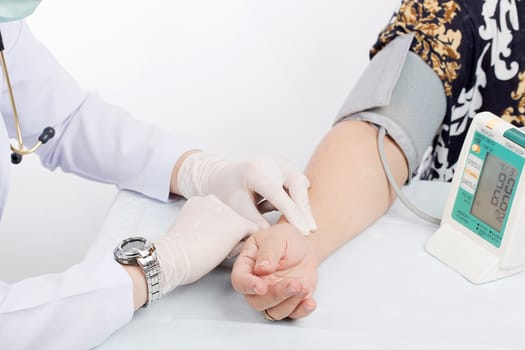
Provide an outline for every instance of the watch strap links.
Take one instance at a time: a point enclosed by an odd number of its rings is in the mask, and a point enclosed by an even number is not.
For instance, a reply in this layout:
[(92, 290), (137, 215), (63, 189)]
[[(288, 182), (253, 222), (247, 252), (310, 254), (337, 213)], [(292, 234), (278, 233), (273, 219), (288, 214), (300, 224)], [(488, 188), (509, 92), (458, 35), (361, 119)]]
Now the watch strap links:
[(150, 306), (150, 305), (159, 301), (161, 297), (160, 278), (160, 268), (159, 261), (157, 257), (157, 254), (154, 250), (151, 254), (145, 257), (137, 259), (137, 263), (141, 266), (145, 274), (147, 284), (148, 294), (148, 298), (146, 304), (143, 305), (144, 308)]

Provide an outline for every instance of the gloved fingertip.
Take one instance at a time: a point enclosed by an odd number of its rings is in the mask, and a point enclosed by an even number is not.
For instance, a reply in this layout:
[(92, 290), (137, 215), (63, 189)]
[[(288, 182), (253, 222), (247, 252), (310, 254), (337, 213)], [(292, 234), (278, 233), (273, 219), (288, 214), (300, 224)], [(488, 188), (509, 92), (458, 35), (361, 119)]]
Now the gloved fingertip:
[(260, 220), (256, 223), (260, 226), (260, 229), (265, 229), (270, 227), (271, 226), (268, 221), (267, 221), (264, 219)]
[(302, 208), (303, 214), (304, 212), (305, 219), (309, 228), (309, 231), (313, 232), (317, 230), (317, 225), (312, 212), (310, 205), (305, 205), (307, 206), (303, 206)]
[(261, 229), (270, 227), (270, 224), (263, 218), (265, 217), (259, 216), (261, 217), (247, 218), (245, 219), (249, 222), (248, 227), (248, 232), (250, 233), (254, 233), (260, 231)]
[(256, 223), (251, 223), (249, 228), (248, 232), (252, 234), (257, 232), (261, 230), (261, 225), (260, 225)]
[(300, 223), (294, 222), (296, 223), (293, 223), (296, 228), (304, 235), (308, 235), (310, 234), (310, 230), (309, 226), (305, 223), (301, 222)]

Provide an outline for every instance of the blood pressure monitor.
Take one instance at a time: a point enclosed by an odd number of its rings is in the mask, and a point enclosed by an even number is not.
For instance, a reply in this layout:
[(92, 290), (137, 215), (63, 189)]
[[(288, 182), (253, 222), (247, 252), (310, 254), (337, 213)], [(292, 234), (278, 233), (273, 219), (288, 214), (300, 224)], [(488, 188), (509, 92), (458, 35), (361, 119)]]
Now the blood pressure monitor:
[(525, 162), (525, 133), (502, 119), (488, 112), (484, 112), (477, 115), (473, 120), (462, 148), (441, 222), (440, 227), (427, 243), (426, 250), (444, 263), (464, 276), (473, 283), (483, 283), (504, 277), (525, 270), (525, 206), (523, 170)]

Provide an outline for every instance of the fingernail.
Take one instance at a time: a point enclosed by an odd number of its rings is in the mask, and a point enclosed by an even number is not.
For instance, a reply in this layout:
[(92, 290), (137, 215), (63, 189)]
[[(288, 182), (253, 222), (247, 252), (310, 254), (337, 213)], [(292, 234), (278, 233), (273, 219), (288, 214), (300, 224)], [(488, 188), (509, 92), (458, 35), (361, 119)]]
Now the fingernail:
[(290, 286), (289, 285), (286, 289), (287, 294), (290, 295), (295, 294), (297, 293), (297, 289), (294, 287)]
[(257, 267), (266, 267), (270, 265), (270, 262), (266, 260), (265, 260), (263, 261), (262, 261), (258, 263), (257, 262)]
[(315, 309), (315, 306), (313, 305), (307, 304), (303, 307), (308, 311), (311, 311)]
[(271, 226), (269, 222), (263, 219), (261, 221), (260, 219), (257, 223), (260, 227), (260, 228), (264, 229), (265, 228), (269, 228)]

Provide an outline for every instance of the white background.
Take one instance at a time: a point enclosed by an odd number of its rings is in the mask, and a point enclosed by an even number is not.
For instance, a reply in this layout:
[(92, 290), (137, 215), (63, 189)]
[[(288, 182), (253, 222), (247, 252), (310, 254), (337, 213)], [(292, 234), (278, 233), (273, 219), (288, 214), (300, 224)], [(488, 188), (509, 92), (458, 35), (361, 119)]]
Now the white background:
[[(137, 118), (146, 120), (189, 140), (199, 147), (235, 159), (243, 159), (261, 155), (283, 155), (301, 167), (305, 165), (312, 150), (330, 127), (332, 120), (368, 61), (368, 52), (378, 33), (388, 21), (399, 0), (372, 0), (364, 2), (356, 0), (144, 0), (45, 0), (28, 20), (35, 34), (84, 87), (97, 92), (108, 101), (126, 108)], [(113, 186), (93, 183), (62, 172), (43, 169), (35, 156), (29, 156), (13, 170), (13, 183), (0, 228), (1, 265), (0, 280), (13, 281), (47, 272), (59, 272), (80, 261), (90, 242), (96, 235), (116, 192)]]

